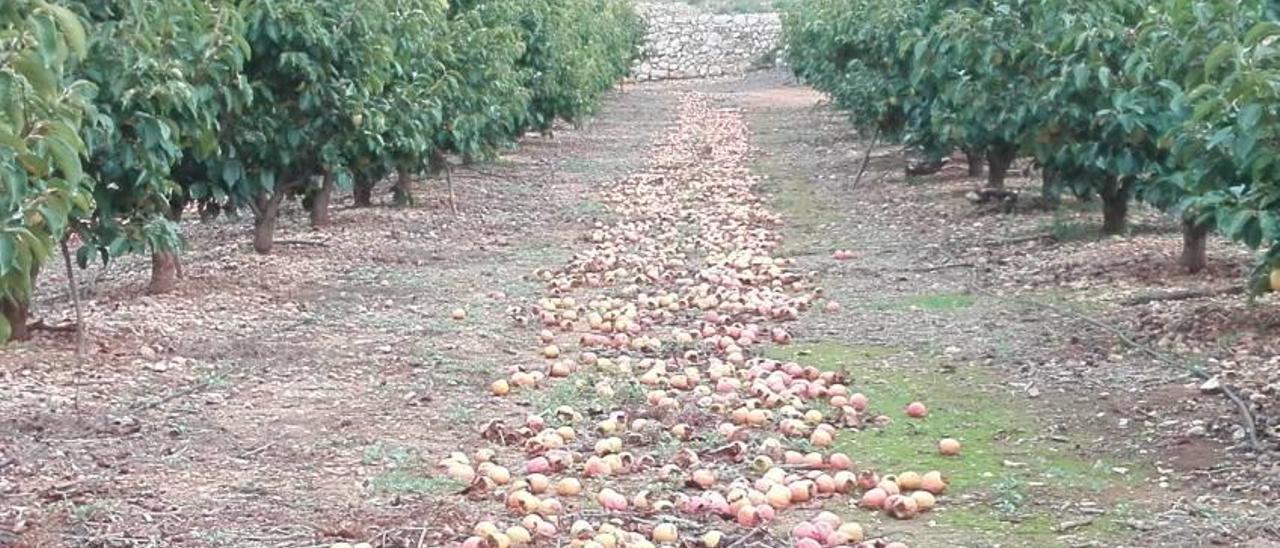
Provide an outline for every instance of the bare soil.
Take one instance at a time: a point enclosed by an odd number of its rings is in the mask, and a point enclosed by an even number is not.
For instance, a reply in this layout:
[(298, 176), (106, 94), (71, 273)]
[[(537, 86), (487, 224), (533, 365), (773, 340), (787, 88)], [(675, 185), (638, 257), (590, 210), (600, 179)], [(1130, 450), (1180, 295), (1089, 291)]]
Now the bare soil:
[[(1190, 276), (1175, 268), (1180, 239), (1171, 221), (1137, 207), (1128, 237), (1100, 239), (1098, 204), (1067, 202), (1056, 214), (1024, 207), (1008, 214), (976, 208), (963, 196), (978, 184), (956, 160), (937, 176), (905, 177), (903, 151), (881, 146), (857, 188), (851, 186), (867, 144), (820, 96), (772, 72), (741, 78), (624, 87), (584, 126), (528, 138), (498, 161), (454, 170), (460, 213), (450, 214), (440, 181), (422, 181), (418, 206), (396, 209), (382, 187), (375, 208), (351, 208), (349, 195), (337, 200), (331, 227), (312, 231), (296, 205), (285, 213), (273, 256), (252, 253), (247, 219), (191, 223), (177, 292), (147, 296), (147, 260), (126, 260), (82, 273), (89, 354), (77, 359), (71, 333), (46, 331), (0, 352), (0, 546), (325, 546), (338, 541), (409, 547), (455, 545), (481, 517), (501, 516), (500, 502), (467, 498), (434, 466), (442, 457), (481, 446), (480, 429), (494, 418), (521, 424), (525, 415), (565, 404), (592, 407), (570, 382), (511, 398), (493, 398), (484, 387), (515, 369), (539, 367), (531, 309), (547, 292), (537, 273), (569, 264), (593, 225), (617, 221), (622, 208), (601, 195), (602, 186), (647, 169), (655, 143), (671, 130), (682, 93), (709, 92), (719, 106), (740, 110), (751, 132), (753, 172), (766, 179), (761, 198), (784, 219), (781, 253), (812, 273), (841, 311), (805, 314), (794, 324), (795, 344), (768, 350), (781, 358), (844, 368), (887, 402), (937, 396), (929, 426), (893, 424), (840, 438), (851, 455), (895, 473), (905, 466), (940, 463), (957, 482), (934, 516), (903, 523), (863, 514), (871, 530), (924, 546), (1265, 546), (1280, 543), (1274, 504), (1280, 486), (1274, 413), (1280, 364), (1274, 336), (1280, 313), (1271, 296), (1252, 304), (1239, 294), (1125, 305), (1132, 297), (1189, 288), (1224, 288), (1240, 283), (1249, 258), (1230, 243), (1212, 241), (1208, 271)], [(1075, 314), (1117, 327), (1137, 342), (1209, 371), (1243, 395), (1257, 419), (1263, 453), (1248, 449), (1237, 408), (1179, 367), (1157, 362)], [(72, 317), (65, 281), (49, 269), (33, 313), (53, 326)], [(928, 449), (942, 435), (963, 437), (967, 461), (937, 461)], [(1028, 196), (1039, 194), (1034, 180), (1025, 176), (1008, 182)], [(835, 249), (852, 250), (856, 260), (832, 261)], [(449, 318), (455, 307), (468, 311), (463, 321)], [(1009, 243), (1040, 232), (1051, 237)]]

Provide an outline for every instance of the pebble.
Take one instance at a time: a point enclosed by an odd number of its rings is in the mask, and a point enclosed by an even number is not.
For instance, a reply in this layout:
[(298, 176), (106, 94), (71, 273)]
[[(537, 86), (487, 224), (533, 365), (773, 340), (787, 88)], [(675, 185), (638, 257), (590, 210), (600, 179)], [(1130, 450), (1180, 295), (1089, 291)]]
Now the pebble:
[(1215, 393), (1221, 390), (1221, 382), (1216, 376), (1207, 380), (1199, 386), (1199, 390), (1203, 393)]

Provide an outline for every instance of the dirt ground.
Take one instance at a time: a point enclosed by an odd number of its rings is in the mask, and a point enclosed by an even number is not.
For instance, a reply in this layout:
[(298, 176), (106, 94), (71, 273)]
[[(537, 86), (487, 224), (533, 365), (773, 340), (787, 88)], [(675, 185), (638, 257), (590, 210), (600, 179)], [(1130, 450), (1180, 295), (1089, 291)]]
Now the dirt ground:
[[(1139, 208), (1130, 237), (1102, 239), (1095, 235), (1097, 204), (1067, 201), (1056, 214), (1025, 207), (1012, 213), (984, 211), (964, 199), (975, 184), (958, 161), (936, 176), (904, 177), (902, 151), (877, 147), (867, 172), (853, 185), (867, 145), (820, 96), (774, 72), (741, 78), (622, 87), (585, 126), (529, 139), (494, 163), (454, 171), (460, 214), (450, 214), (439, 181), (423, 181), (417, 207), (393, 208), (388, 192), (374, 209), (339, 204), (332, 227), (312, 232), (301, 209), (289, 211), (275, 255), (254, 256), (243, 219), (190, 224), (181, 287), (173, 295), (147, 296), (144, 260), (127, 260), (83, 273), (89, 353), (79, 360), (70, 334), (52, 331), (0, 350), (0, 546), (326, 546), (339, 541), (408, 547), (457, 545), (478, 518), (502, 515), (502, 500), (468, 498), (435, 464), (450, 454), (482, 446), (481, 430), (495, 419), (514, 425), (563, 405), (600, 411), (581, 379), (495, 399), (485, 387), (515, 370), (539, 368), (536, 306), (548, 293), (543, 274), (577, 263), (587, 234), (625, 219), (629, 208), (601, 190), (651, 169), (656, 144), (673, 132), (685, 94), (699, 91), (746, 122), (761, 208), (782, 216), (779, 256), (792, 259), (840, 310), (806, 312), (788, 325), (793, 343), (759, 348), (761, 355), (842, 372), (886, 412), (918, 399), (932, 408), (926, 423), (900, 421), (840, 432), (835, 447), (887, 473), (941, 469), (953, 483), (935, 511), (913, 521), (895, 521), (832, 499), (821, 508), (859, 517), (873, 534), (929, 546), (1270, 546), (1280, 544), (1274, 505), (1280, 485), (1273, 418), (1280, 356), (1272, 337), (1280, 315), (1274, 299), (1224, 295), (1131, 304), (1131, 300), (1183, 289), (1225, 288), (1239, 283), (1249, 258), (1229, 243), (1212, 242), (1209, 272), (1190, 277), (1173, 267), (1179, 238), (1170, 221)], [(1209, 391), (1180, 364), (1200, 366), (1246, 399), (1264, 452), (1251, 451), (1239, 410), (1221, 394)], [(41, 281), (35, 315), (54, 325), (72, 316), (64, 281), (52, 273)], [(943, 459), (931, 448), (939, 437), (957, 437), (967, 448), (961, 459)], [(1158, 361), (1097, 324), (1172, 358)], [(1035, 181), (1022, 177), (1011, 184), (1035, 195)], [(854, 260), (833, 261), (836, 248), (853, 251)], [(468, 311), (465, 321), (449, 317), (456, 307)]]

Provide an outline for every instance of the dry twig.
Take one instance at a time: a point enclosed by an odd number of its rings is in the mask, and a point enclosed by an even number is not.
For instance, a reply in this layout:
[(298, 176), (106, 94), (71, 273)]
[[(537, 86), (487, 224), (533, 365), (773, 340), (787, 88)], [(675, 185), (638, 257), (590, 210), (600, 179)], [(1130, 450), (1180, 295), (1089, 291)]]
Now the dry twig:
[(1125, 305), (1139, 305), (1161, 301), (1173, 301), (1241, 294), (1244, 290), (1244, 286), (1233, 286), (1226, 288), (1172, 291), (1131, 297), (1121, 302)]
[(864, 153), (862, 161), (858, 172), (850, 186), (852, 188), (857, 187), (866, 171), (872, 154), (878, 144), (880, 133), (879, 127), (877, 128), (870, 144)]

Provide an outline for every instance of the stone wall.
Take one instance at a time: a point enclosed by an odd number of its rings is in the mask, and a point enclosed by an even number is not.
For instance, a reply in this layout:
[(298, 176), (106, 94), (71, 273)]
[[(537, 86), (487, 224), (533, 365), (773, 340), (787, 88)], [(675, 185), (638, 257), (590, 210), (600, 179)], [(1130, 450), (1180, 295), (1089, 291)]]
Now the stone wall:
[(771, 66), (777, 62), (781, 31), (780, 16), (774, 13), (736, 14), (709, 14), (687, 5), (662, 3), (640, 3), (637, 8), (647, 24), (645, 44), (639, 60), (632, 71), (632, 77), (638, 81), (708, 77), (740, 74), (753, 69)]

